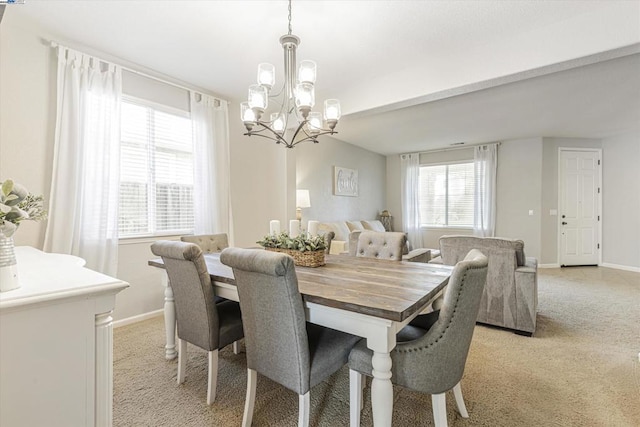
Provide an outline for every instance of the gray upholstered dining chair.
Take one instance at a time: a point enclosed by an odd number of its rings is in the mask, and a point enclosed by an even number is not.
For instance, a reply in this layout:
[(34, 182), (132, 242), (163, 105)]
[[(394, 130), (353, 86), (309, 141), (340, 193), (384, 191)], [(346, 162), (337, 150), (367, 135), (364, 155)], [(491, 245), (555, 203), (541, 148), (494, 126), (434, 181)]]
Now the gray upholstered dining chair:
[(253, 249), (228, 248), (221, 253), (221, 262), (232, 267), (238, 291), (244, 326), (248, 373), (247, 392), (242, 426), (251, 426), (255, 401), (257, 372), (299, 394), (299, 426), (309, 426), (310, 389), (334, 373), (346, 364), (349, 353), (359, 338), (348, 334), (306, 322), (302, 296), (299, 291), (293, 258), (285, 254)]
[[(214, 253), (218, 253), (229, 246), (228, 241), (228, 237), (226, 233), (219, 233), (215, 234), (211, 234), (191, 235), (181, 236), (181, 241), (193, 243), (199, 246), (204, 254)], [(239, 352), (238, 342), (236, 341), (233, 345), (234, 354), (238, 354)], [(215, 303), (226, 301), (227, 299), (219, 296), (215, 296)]]
[[(488, 260), (480, 251), (473, 248), (463, 260), (456, 264), (448, 283), (441, 310), (418, 316), (397, 334), (397, 347), (391, 352), (392, 366), (392, 382), (410, 389), (432, 395), (432, 400), (435, 426), (447, 426), (446, 399), (445, 392), (452, 389), (459, 412), (465, 418), (469, 418), (463, 399), (460, 385), (475, 325), (475, 321), (486, 280)], [(349, 356), (351, 405), (351, 427), (359, 426), (362, 397), (362, 385), (363, 375), (372, 376), (372, 351), (367, 348), (363, 339), (354, 348)]]
[(398, 261), (402, 260), (403, 251), (406, 241), (406, 237), (405, 233), (397, 232), (388, 232), (362, 231), (359, 235), (357, 242), (356, 256), (381, 259), (394, 260)]
[(179, 345), (177, 382), (181, 385), (185, 380), (187, 342), (208, 351), (208, 379), (207, 404), (212, 404), (216, 397), (218, 360), (218, 350), (244, 337), (239, 303), (231, 301), (215, 302), (213, 289), (202, 251), (196, 244), (176, 241), (157, 241), (150, 246), (155, 255), (162, 257), (175, 301)]
[(219, 233), (215, 234), (191, 235), (181, 236), (181, 241), (188, 242), (196, 244), (201, 248), (204, 253), (215, 253), (220, 252), (229, 246), (227, 233)]

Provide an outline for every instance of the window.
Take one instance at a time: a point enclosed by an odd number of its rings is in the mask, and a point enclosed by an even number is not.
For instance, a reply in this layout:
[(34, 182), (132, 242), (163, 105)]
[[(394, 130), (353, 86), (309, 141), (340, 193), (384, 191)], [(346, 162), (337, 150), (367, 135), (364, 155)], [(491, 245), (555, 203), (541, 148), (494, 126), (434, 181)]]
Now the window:
[(127, 97), (121, 103), (121, 155), (120, 178), (119, 223), (119, 237), (166, 234), (185, 234), (193, 231), (194, 223), (193, 183), (193, 141), (191, 120), (188, 113)]
[(474, 195), (475, 189), (474, 162), (465, 163), (428, 166), (421, 166), (419, 173), (419, 204), (420, 222), (422, 226), (433, 227), (474, 227)]

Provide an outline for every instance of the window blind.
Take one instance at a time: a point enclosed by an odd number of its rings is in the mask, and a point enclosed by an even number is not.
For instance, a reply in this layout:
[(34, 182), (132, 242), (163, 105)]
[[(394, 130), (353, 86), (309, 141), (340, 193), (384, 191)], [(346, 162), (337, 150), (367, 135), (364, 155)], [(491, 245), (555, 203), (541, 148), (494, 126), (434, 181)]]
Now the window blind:
[(419, 189), (419, 203), (420, 221), (422, 226), (455, 227), (472, 227), (474, 216), (474, 194), (475, 188), (474, 163), (464, 163), (443, 165), (425, 166), (420, 166)]
[(159, 106), (127, 98), (121, 104), (121, 159), (119, 215), (119, 236), (124, 237), (174, 233), (179, 234), (191, 232), (194, 224), (193, 195), (193, 141), (191, 121), (186, 113), (169, 111), (165, 111)]

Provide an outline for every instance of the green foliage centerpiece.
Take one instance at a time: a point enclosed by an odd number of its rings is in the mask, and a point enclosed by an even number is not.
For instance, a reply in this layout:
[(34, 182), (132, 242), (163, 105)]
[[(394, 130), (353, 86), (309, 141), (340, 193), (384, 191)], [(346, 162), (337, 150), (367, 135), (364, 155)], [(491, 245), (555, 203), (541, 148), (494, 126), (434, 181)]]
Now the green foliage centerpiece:
[(37, 196), (30, 193), (21, 185), (8, 179), (0, 183), (0, 292), (16, 289), (20, 287), (17, 271), (17, 262), (14, 248), (13, 235), (22, 221), (28, 220), (37, 221), (46, 219), (46, 212), (43, 207), (43, 196)]
[(307, 267), (317, 267), (325, 265), (324, 256), (326, 245), (323, 235), (310, 236), (303, 230), (297, 237), (290, 237), (286, 231), (279, 234), (266, 235), (262, 240), (256, 242), (267, 250), (286, 253), (294, 258), (295, 265)]

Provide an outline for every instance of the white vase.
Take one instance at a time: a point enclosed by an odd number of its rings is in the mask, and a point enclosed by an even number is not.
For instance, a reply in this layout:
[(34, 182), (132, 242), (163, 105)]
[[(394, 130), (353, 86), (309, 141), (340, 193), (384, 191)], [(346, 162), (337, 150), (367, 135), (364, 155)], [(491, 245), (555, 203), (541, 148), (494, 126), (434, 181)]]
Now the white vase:
[(10, 291), (19, 288), (20, 284), (18, 274), (17, 263), (15, 254), (13, 237), (7, 237), (2, 233), (0, 231), (0, 292)]

